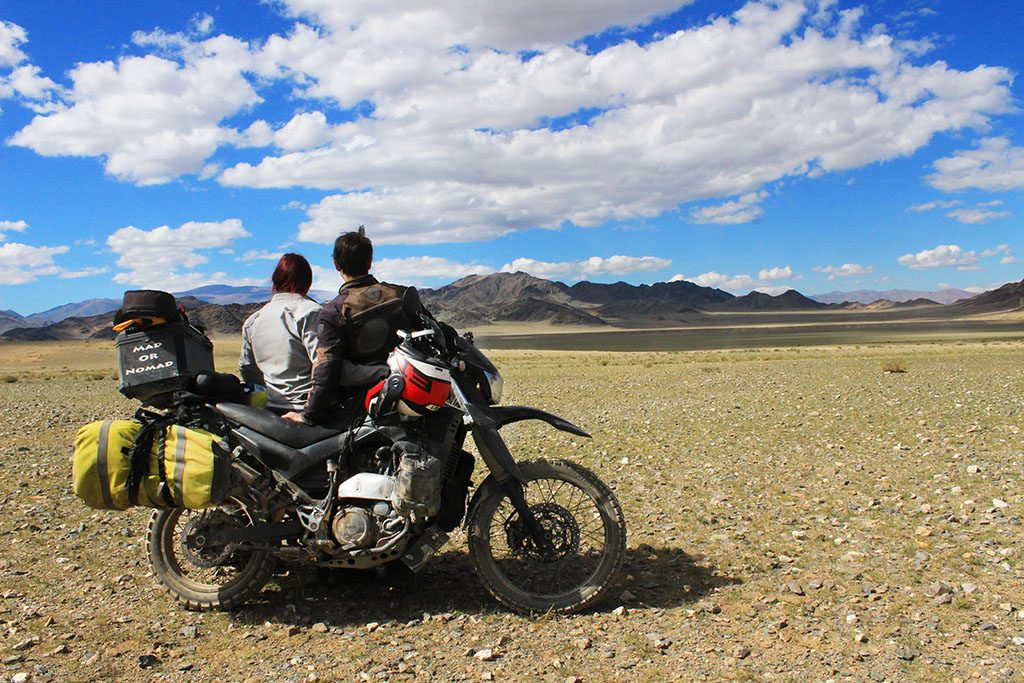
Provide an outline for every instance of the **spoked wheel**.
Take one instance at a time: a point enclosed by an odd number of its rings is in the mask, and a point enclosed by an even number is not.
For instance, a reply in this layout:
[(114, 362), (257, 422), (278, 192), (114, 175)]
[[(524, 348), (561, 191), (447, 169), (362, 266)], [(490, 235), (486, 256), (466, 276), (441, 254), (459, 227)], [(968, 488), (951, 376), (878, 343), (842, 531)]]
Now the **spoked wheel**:
[(214, 546), (206, 541), (206, 532), (216, 527), (231, 526), (247, 526), (253, 522), (249, 514), (241, 505), (226, 505), (219, 508), (201, 511), (180, 509), (156, 510), (150, 518), (147, 536), (147, 549), (150, 566), (161, 582), (189, 610), (227, 609), (244, 601), (258, 592), (269, 579), (273, 569), (273, 559), (268, 553), (254, 550), (235, 550), (227, 546)]
[(611, 586), (623, 560), (626, 541), (626, 529), (620, 506), (611, 490), (590, 470), (571, 462), (539, 460), (519, 464), (527, 483), (524, 497), (546, 537), (545, 547), (539, 547), (501, 486), (492, 484), (478, 505), (469, 525), (469, 542), (471, 559), (487, 590), (501, 603), (517, 611), (567, 613), (577, 611), (599, 600)]

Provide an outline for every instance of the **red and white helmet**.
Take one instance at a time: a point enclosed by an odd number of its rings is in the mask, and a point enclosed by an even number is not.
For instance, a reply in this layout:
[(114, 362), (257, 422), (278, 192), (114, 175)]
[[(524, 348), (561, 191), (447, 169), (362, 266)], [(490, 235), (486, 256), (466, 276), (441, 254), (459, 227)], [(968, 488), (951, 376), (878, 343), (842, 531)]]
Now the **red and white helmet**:
[[(422, 416), (441, 409), (450, 396), (452, 379), (451, 373), (445, 366), (414, 349), (404, 344), (397, 347), (389, 356), (388, 365), (392, 372), (391, 377), (400, 376), (404, 382), (396, 408), (399, 413), (409, 416)], [(374, 402), (382, 399), (385, 383), (391, 378), (386, 378), (369, 390), (366, 397), (366, 407), (368, 412), (372, 412)]]

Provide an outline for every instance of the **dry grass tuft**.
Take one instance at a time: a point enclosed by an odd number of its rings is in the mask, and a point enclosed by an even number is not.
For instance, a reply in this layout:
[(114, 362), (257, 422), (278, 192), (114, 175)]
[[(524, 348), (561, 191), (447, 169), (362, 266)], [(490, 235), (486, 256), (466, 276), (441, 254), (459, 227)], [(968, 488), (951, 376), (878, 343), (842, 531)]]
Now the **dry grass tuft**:
[(892, 360), (886, 360), (881, 363), (881, 370), (886, 373), (903, 373), (907, 372), (906, 367), (902, 361)]

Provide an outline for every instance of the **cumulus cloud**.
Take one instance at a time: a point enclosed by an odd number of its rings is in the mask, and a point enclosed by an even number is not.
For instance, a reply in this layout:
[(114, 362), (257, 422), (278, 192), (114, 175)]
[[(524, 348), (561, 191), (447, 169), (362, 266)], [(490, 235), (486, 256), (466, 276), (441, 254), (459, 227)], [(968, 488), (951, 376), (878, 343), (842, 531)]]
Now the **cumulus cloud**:
[(766, 191), (746, 193), (737, 200), (714, 206), (701, 207), (691, 211), (691, 221), (700, 224), (712, 223), (717, 224), (738, 224), (747, 223), (755, 220), (763, 214), (763, 209), (758, 203), (768, 195)]
[(594, 256), (580, 261), (562, 262), (548, 262), (527, 258), (518, 258), (502, 266), (501, 271), (508, 273), (522, 271), (541, 278), (564, 278), (578, 280), (596, 276), (617, 275), (661, 270), (670, 266), (672, 262), (667, 259), (651, 256), (638, 257), (616, 255), (606, 258)]
[(838, 278), (860, 276), (871, 275), (874, 271), (874, 267), (870, 265), (864, 265), (852, 263), (846, 263), (839, 266), (817, 266), (812, 269), (816, 272), (827, 274), (829, 282)]
[[(678, 0), (628, 4), (612, 0), (571, 3), (442, 0), (438, 3), (289, 0), (280, 4), (297, 20), (288, 32), (249, 44), (225, 35), (201, 39), (202, 20), (180, 40), (153, 33), (138, 35), (137, 46), (158, 53), (78, 66), (71, 74), (65, 109), (35, 119), (12, 139), (43, 154), (98, 156), (116, 178), (143, 184), (164, 182), (184, 173), (218, 173), (210, 158), (222, 145), (271, 149), (260, 161), (229, 165), (216, 177), (226, 185), (263, 188), (300, 186), (338, 192), (310, 208), (299, 238), (328, 243), (343, 225), (367, 224), (389, 242), (418, 243), (490, 239), (522, 228), (593, 225), (656, 216), (691, 201), (740, 197), (694, 213), (694, 220), (735, 224), (757, 218), (761, 187), (787, 177), (820, 174), (913, 154), (939, 132), (986, 126), (990, 116), (1010, 109), (1010, 71), (985, 65), (965, 72), (939, 62), (920, 65), (920, 54), (877, 29), (860, 30), (858, 10), (839, 11), (834, 3), (750, 2), (730, 15), (636, 43), (629, 32), (607, 32), (608, 46), (592, 52), (577, 39), (613, 27), (634, 27), (683, 4)], [(264, 121), (249, 114), (263, 92), (288, 92), (303, 112), (285, 121)]]
[(57, 275), (62, 272), (62, 268), (54, 262), (54, 256), (67, 253), (70, 247), (65, 246), (32, 246), (14, 242), (10, 242), (0, 245), (0, 285), (14, 285), (32, 283), (40, 277)]
[(982, 140), (977, 148), (970, 150), (959, 150), (952, 156), (939, 159), (934, 164), (935, 173), (926, 177), (926, 181), (935, 188), (946, 191), (953, 191), (969, 189), (979, 189), (991, 191), (1006, 191), (1024, 188), (1024, 147), (1014, 147), (1006, 137), (990, 137)]
[(230, 278), (223, 270), (210, 273), (196, 271), (198, 267), (208, 263), (210, 259), (204, 252), (228, 248), (237, 239), (250, 236), (239, 219), (229, 219), (219, 222), (188, 222), (176, 228), (162, 226), (147, 231), (130, 226), (119, 229), (106, 239), (107, 246), (119, 257), (116, 265), (125, 270), (114, 275), (114, 282), (172, 291), (179, 291), (211, 283), (234, 284), (263, 284), (266, 278)]
[(104, 267), (89, 267), (78, 270), (63, 270), (57, 275), (61, 279), (77, 279), (99, 275), (108, 272), (108, 268)]
[(57, 106), (53, 98), (59, 91), (57, 84), (43, 75), (38, 67), (28, 62), (28, 57), (21, 48), (28, 40), (28, 35), (20, 25), (0, 20), (0, 100), (13, 97), (19, 99), (21, 103), (38, 112), (53, 111)]
[(236, 130), (218, 125), (220, 121), (261, 100), (243, 73), (251, 58), (247, 43), (222, 35), (191, 45), (177, 59), (151, 55), (123, 57), (116, 62), (81, 63), (69, 73), (74, 86), (63, 96), (68, 106), (54, 113), (38, 116), (11, 138), (9, 144), (26, 147), (46, 156), (92, 156), (104, 158), (106, 171), (118, 179), (147, 185), (165, 182), (181, 174), (199, 172), (218, 146), (234, 141), (241, 135)]
[(373, 261), (373, 271), (379, 279), (398, 283), (415, 284), (443, 279), (449, 282), (470, 275), (486, 275), (496, 272), (494, 268), (486, 265), (473, 263), (462, 263), (439, 257), (426, 256), (402, 258), (386, 258)]
[(912, 269), (925, 269), (945, 267), (952, 267), (962, 271), (982, 270), (980, 260), (999, 255), (1012, 258), (1010, 245), (1003, 244), (991, 249), (986, 249), (979, 253), (973, 250), (965, 251), (958, 245), (953, 245), (939, 245), (933, 249), (928, 249), (915, 253), (906, 254), (898, 258), (899, 264)]
[[(290, 5), (296, 11), (323, 23), (323, 31), (300, 27), (287, 37), (271, 37), (258, 57), (262, 74), (292, 78), (302, 93), (349, 107), (370, 101), (373, 113), (332, 128), (333, 141), (315, 150), (282, 154), (226, 169), (221, 178), (225, 184), (259, 187), (303, 186), (346, 191), (314, 206), (300, 238), (328, 242), (338, 230), (320, 218), (330, 209), (350, 224), (387, 222), (388, 240), (418, 242), (492, 238), (523, 227), (556, 227), (567, 221), (580, 225), (658, 215), (688, 201), (739, 194), (740, 200), (694, 212), (697, 221), (740, 222), (756, 219), (760, 186), (787, 176), (849, 168), (914, 152), (939, 131), (984, 124), (990, 114), (1008, 109), (1010, 73), (986, 66), (964, 73), (940, 63), (919, 67), (886, 34), (858, 32), (854, 15), (825, 11), (812, 27), (803, 2), (771, 4), (750, 3), (731, 16), (659, 37), (642, 46), (624, 39), (594, 54), (562, 44), (546, 46), (530, 57), (485, 48), (501, 41), (488, 31), (517, 30), (500, 22), (481, 25), (438, 9), (355, 5), (334, 11), (331, 2)], [(432, 212), (436, 203), (452, 204), (459, 218)], [(568, 125), (548, 128), (549, 121), (561, 119)]]
[(24, 232), (29, 227), (27, 222), (23, 220), (0, 220), (0, 242), (5, 241), (6, 237), (5, 231)]
[(670, 281), (686, 280), (702, 286), (716, 288), (740, 294), (756, 291), (776, 295), (788, 290), (791, 287), (772, 284), (777, 281), (797, 279), (801, 277), (795, 274), (790, 266), (760, 269), (757, 279), (747, 274), (729, 275), (711, 271), (692, 277), (686, 277), (681, 274), (675, 275)]

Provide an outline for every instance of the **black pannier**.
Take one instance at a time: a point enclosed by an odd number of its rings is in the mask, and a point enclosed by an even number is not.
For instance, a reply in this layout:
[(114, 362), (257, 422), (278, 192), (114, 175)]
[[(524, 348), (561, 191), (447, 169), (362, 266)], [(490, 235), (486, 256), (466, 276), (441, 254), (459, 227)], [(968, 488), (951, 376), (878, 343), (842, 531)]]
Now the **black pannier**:
[(168, 407), (173, 391), (192, 388), (198, 373), (214, 371), (213, 344), (202, 331), (189, 323), (179, 310), (173, 295), (165, 292), (142, 290), (126, 292), (122, 307), (115, 316), (115, 327), (119, 332), (116, 341), (119, 359), (120, 383), (119, 388), (122, 394), (156, 407)]

